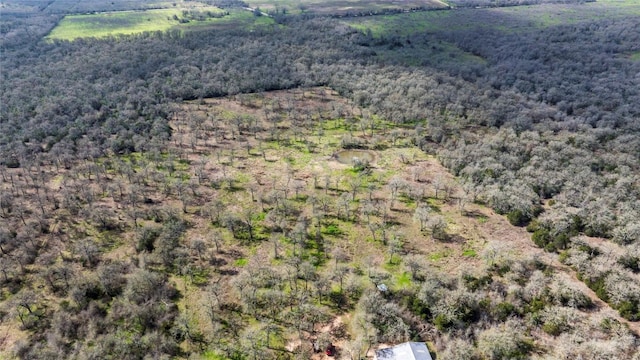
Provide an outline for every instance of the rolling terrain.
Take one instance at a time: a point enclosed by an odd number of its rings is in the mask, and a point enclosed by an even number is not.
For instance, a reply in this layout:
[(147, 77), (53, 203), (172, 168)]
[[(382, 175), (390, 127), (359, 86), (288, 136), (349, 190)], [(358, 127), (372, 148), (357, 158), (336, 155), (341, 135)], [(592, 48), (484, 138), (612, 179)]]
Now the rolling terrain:
[(640, 354), (640, 158), (638, 73), (640, 6), (638, 1), (479, 3), (260, 2), (220, 1), (180, 2), (17, 1), (2, 2), (0, 105), (0, 357), (28, 359), (63, 358), (323, 359), (312, 347), (336, 344), (340, 360), (371, 357), (374, 349), (407, 341), (424, 341), (437, 359), (599, 358), (636, 359)]

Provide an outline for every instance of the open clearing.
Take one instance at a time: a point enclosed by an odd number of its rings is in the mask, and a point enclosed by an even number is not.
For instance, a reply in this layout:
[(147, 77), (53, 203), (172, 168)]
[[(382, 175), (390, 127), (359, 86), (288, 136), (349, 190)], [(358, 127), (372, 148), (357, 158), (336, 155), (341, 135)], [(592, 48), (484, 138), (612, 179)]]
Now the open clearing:
[[(224, 99), (210, 99), (188, 103), (172, 125), (174, 129), (173, 141), (186, 155), (185, 161), (192, 164), (205, 164), (205, 171), (220, 184), (217, 196), (224, 203), (233, 204), (230, 211), (239, 212), (253, 211), (255, 219), (264, 219), (255, 237), (263, 239), (248, 248), (233, 246), (233, 236), (225, 231), (226, 246), (234, 247), (219, 273), (235, 273), (268, 266), (276, 271), (283, 266), (281, 256), (288, 257), (300, 250), (304, 260), (310, 262), (320, 274), (330, 274), (341, 261), (352, 270), (352, 280), (372, 287), (366, 273), (380, 271), (391, 291), (401, 292), (417, 285), (412, 278), (403, 257), (414, 253), (432, 268), (454, 277), (470, 274), (480, 275), (488, 268), (493, 257), (526, 260), (534, 257), (556, 272), (558, 280), (579, 289), (596, 303), (596, 308), (584, 316), (590, 319), (612, 318), (638, 332), (638, 327), (622, 318), (575, 277), (573, 270), (559, 262), (557, 256), (534, 246), (526, 230), (510, 225), (506, 218), (481, 205), (467, 204), (462, 211), (458, 201), (464, 192), (456, 181), (436, 159), (426, 155), (411, 143), (412, 129), (396, 128), (398, 140), (391, 140), (390, 132), (394, 125), (372, 117), (326, 88), (311, 89), (242, 95)], [(299, 216), (311, 219), (310, 228), (318, 227), (320, 238), (310, 239), (305, 250), (296, 249), (295, 241), (283, 238), (279, 240), (265, 231), (274, 220), (264, 201), (282, 191), (293, 203), (306, 204)], [(370, 168), (363, 173), (337, 161), (345, 138), (357, 138), (361, 148), (375, 155)], [(420, 203), (426, 203), (446, 221), (446, 240), (436, 240), (415, 221), (414, 213)], [(197, 287), (185, 285), (185, 304), (194, 309), (202, 299)], [(342, 309), (337, 307), (331, 323), (344, 321), (348, 331), (353, 332), (353, 324), (343, 318)], [(395, 202), (391, 183), (399, 178), (406, 186)], [(302, 339), (288, 333), (289, 344), (307, 343), (315, 334), (305, 334)], [(245, 190), (226, 192), (223, 178), (235, 178), (233, 188)], [(225, 135), (221, 135), (219, 126), (207, 119), (225, 119)], [(208, 237), (206, 227), (197, 229), (190, 237)], [(546, 346), (553, 346), (553, 341), (545, 338)], [(394, 250), (393, 239), (401, 240)], [(187, 212), (197, 213), (196, 206)], [(326, 206), (328, 210), (312, 210)], [(343, 259), (339, 261), (336, 254), (342, 254)], [(343, 340), (333, 339), (339, 346)], [(206, 318), (203, 313), (196, 318)], [(348, 359), (347, 354), (338, 357)]]
[(173, 29), (183, 30), (206, 28), (227, 27), (231, 26), (250, 27), (273, 24), (273, 19), (266, 17), (256, 17), (251, 12), (243, 10), (224, 11), (216, 7), (208, 6), (198, 6), (200, 7), (144, 10), (138, 11), (123, 11), (76, 15), (68, 15), (53, 29), (46, 38), (50, 40), (73, 40), (79, 38), (94, 37), (98, 38), (110, 36), (138, 34), (143, 32), (166, 31)]
[[(297, 351), (323, 336), (338, 346), (337, 359), (352, 359), (347, 350), (369, 325), (363, 324), (359, 293), (377, 291), (382, 283), (389, 289), (385, 302), (401, 304), (424, 285), (424, 278), (463, 279), (516, 286), (523, 264), (534, 263), (546, 272), (549, 289), (568, 286), (592, 300), (594, 307), (572, 310), (578, 323), (597, 323), (610, 319), (638, 332), (638, 326), (623, 319), (575, 277), (573, 269), (558, 262), (558, 256), (534, 247), (526, 230), (510, 225), (505, 217), (469, 200), (458, 181), (434, 158), (414, 145), (423, 128), (391, 123), (367, 112), (326, 87), (268, 92), (186, 102), (175, 108), (169, 124), (173, 131), (164, 151), (148, 151), (116, 155), (81, 163), (67, 169), (41, 169), (52, 176), (47, 183), (48, 191), (63, 204), (70, 188), (93, 193), (93, 209), (100, 210), (88, 217), (70, 217), (66, 208), (57, 208), (48, 232), (60, 243), (75, 243), (88, 236), (102, 250), (102, 261), (132, 260), (140, 267), (166, 273), (181, 296), (176, 302), (189, 327), (220, 341), (236, 341), (220, 325), (219, 315), (234, 317), (234, 330), (249, 334), (260, 330), (265, 318), (299, 318), (291, 309), (305, 305), (318, 316), (297, 329), (284, 321), (268, 344), (272, 350)], [(172, 272), (140, 244), (142, 229), (160, 229), (157, 217), (165, 209), (180, 215), (187, 225), (181, 240), (188, 265)], [(443, 349), (434, 343), (445, 329), (430, 319), (411, 316), (405, 311), (405, 319), (413, 325), (415, 340), (431, 342), (432, 348)], [(0, 343), (6, 349), (29, 336), (14, 315), (0, 324)], [(542, 349), (553, 349), (557, 341), (534, 327), (531, 341)], [(52, 293), (40, 302), (51, 309), (67, 299)], [(345, 149), (369, 162), (344, 163)], [(420, 211), (441, 222), (439, 227), (421, 223)], [(181, 346), (186, 351), (202, 351), (198, 344), (184, 340)], [(262, 285), (266, 275), (280, 279), (276, 285)], [(487, 300), (490, 305), (514, 296), (506, 294)], [(21, 180), (21, 169), (10, 169), (6, 175)], [(37, 212), (37, 204), (33, 199), (28, 203), (26, 213)], [(34, 270), (28, 281), (43, 283)], [(291, 295), (290, 307), (277, 300)], [(17, 296), (5, 293), (8, 305)], [(325, 355), (315, 354), (306, 358), (325, 359)], [(205, 356), (216, 359), (219, 353), (209, 352)], [(73, 251), (64, 251), (66, 257), (74, 257)], [(218, 311), (209, 311), (220, 304)]]
[(640, 14), (640, 1), (634, 0), (627, 1), (611, 1), (586, 3), (578, 7), (570, 5), (552, 4), (490, 8), (482, 9), (458, 9), (454, 11), (438, 11), (416, 12), (370, 17), (358, 17), (350, 18), (343, 20), (349, 25), (364, 32), (370, 31), (372, 37), (391, 36), (406, 36), (418, 33), (428, 34), (442, 32), (458, 31), (474, 29), (485, 30), (496, 30), (508, 33), (518, 31), (529, 31), (545, 27), (591, 21), (595, 18), (615, 18), (632, 14)]
[(181, 11), (176, 9), (160, 9), (158, 10), (132, 11), (113, 12), (85, 15), (70, 15), (65, 17), (51, 32), (48, 37), (50, 39), (71, 40), (84, 37), (103, 37), (115, 35), (126, 35), (151, 31), (165, 31), (179, 24), (179, 20), (174, 20), (173, 16), (181, 15)]
[(279, 13), (309, 13), (325, 15), (368, 14), (378, 13), (393, 10), (430, 9), (444, 9), (449, 7), (445, 2), (438, 0), (411, 0), (407, 1), (387, 0), (382, 1), (362, 0), (331, 0), (327, 1), (317, 0), (308, 0), (298, 1), (286, 0), (282, 1), (278, 0), (251, 0), (247, 1), (253, 8), (257, 7), (264, 11)]

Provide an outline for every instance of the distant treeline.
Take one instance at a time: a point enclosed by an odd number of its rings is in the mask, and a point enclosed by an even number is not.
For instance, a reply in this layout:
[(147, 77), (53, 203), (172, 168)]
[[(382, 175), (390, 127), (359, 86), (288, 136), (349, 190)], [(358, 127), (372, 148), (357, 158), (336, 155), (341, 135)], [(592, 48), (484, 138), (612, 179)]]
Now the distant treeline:
[(577, 4), (593, 2), (597, 0), (454, 0), (449, 2), (459, 8), (483, 8), (502, 7), (547, 4)]

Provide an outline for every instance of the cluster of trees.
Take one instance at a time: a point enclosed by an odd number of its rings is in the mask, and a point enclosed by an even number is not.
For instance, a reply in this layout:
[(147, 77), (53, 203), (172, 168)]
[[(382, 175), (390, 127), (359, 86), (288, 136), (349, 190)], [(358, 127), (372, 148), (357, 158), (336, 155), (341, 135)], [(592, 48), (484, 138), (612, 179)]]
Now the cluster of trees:
[[(424, 274), (422, 265), (403, 251), (402, 237), (388, 231), (394, 206), (414, 202), (413, 224), (437, 240), (446, 238), (446, 223), (423, 202), (418, 172), (413, 179), (372, 179), (369, 166), (361, 164), (344, 180), (314, 178), (313, 192), (293, 174), (273, 182), (271, 192), (258, 192), (235, 175), (238, 153), (270, 159), (263, 145), (222, 149), (238, 138), (253, 137), (260, 145), (274, 140), (316, 151), (322, 144), (305, 132), (328, 118), (342, 118), (343, 145), (383, 147), (408, 141), (431, 153), (465, 183), (462, 200), (486, 203), (517, 226), (528, 226), (536, 245), (561, 254), (589, 287), (631, 321), (640, 318), (638, 287), (640, 216), (639, 62), (631, 60), (640, 42), (637, 17), (622, 15), (615, 20), (587, 17), (575, 24), (538, 28), (504, 14), (500, 22), (519, 31), (504, 32), (482, 25), (496, 20), (492, 10), (461, 10), (452, 17), (452, 30), (412, 34), (403, 39), (376, 40), (334, 19), (288, 17), (272, 28), (236, 29), (207, 32), (146, 34), (115, 38), (46, 43), (40, 40), (60, 18), (42, 9), (38, 14), (2, 16), (0, 68), (0, 168), (2, 177), (0, 251), (0, 281), (12, 296), (11, 310), (34, 336), (17, 350), (24, 359), (59, 353), (80, 358), (90, 353), (113, 353), (125, 358), (149, 353), (155, 344), (163, 355), (183, 356), (185, 340), (193, 350), (225, 338), (215, 346), (229, 356), (276, 357), (283, 348), (281, 332), (294, 322), (248, 328), (252, 320), (300, 318), (313, 313), (326, 314), (334, 307), (357, 308), (363, 336), (349, 340), (355, 358), (375, 341), (402, 340), (419, 333), (425, 322), (434, 324), (444, 353), (457, 358), (463, 353), (492, 358), (521, 358), (534, 350), (526, 330), (536, 327), (577, 347), (556, 349), (558, 356), (576, 357), (602, 350), (601, 357), (630, 357), (638, 341), (605, 318), (598, 327), (612, 348), (599, 346), (597, 340), (576, 338), (577, 329), (593, 326), (575, 322), (577, 311), (590, 306), (578, 293), (569, 293), (532, 263), (504, 263), (492, 272), (452, 279)], [(202, 242), (185, 236), (196, 208), (226, 238), (245, 245), (270, 241), (274, 259), (287, 256), (289, 261), (268, 276), (257, 276), (252, 265), (240, 273), (233, 285), (210, 285), (211, 337), (194, 329), (193, 320), (174, 306), (179, 295), (169, 276), (185, 276), (195, 283), (208, 281), (207, 269), (222, 263), (220, 236)], [(214, 113), (191, 117), (188, 135), (168, 125), (180, 117), (182, 100), (325, 84), (352, 100), (320, 115), (296, 109), (295, 100), (264, 107), (265, 123), (256, 122), (257, 115), (228, 118)], [(338, 249), (323, 240), (341, 229), (327, 220), (359, 224), (388, 252), (390, 264), (400, 257), (420, 286), (385, 303), (380, 294), (367, 291)], [(484, 65), (451, 62), (433, 67), (402, 61), (431, 43), (430, 36), (487, 60)], [(219, 166), (204, 161), (185, 174), (183, 168), (192, 161), (170, 146), (196, 149), (211, 140), (216, 144)], [(232, 193), (246, 189), (260, 206), (260, 211), (226, 207), (210, 193)], [(110, 252), (132, 228), (136, 234), (132, 260), (117, 260)], [(581, 236), (607, 238), (623, 250), (604, 255), (574, 238)], [(313, 334), (321, 318), (299, 321), (299, 334)], [(379, 117), (399, 128), (376, 140)], [(43, 282), (47, 296), (67, 299), (54, 306), (31, 285)], [(317, 270), (329, 253), (336, 262), (332, 274)], [(434, 199), (451, 195), (442, 183), (434, 188)], [(156, 193), (174, 200), (175, 209), (159, 204)], [(392, 45), (398, 59), (375, 56)], [(377, 284), (386, 275), (375, 271), (366, 274)], [(374, 194), (381, 188), (390, 195), (381, 202)], [(282, 118), (294, 119), (287, 131), (282, 131)], [(57, 190), (48, 186), (59, 173), (61, 177)], [(144, 153), (143, 163), (128, 155), (133, 152)], [(506, 334), (526, 334), (506, 341)], [(209, 179), (211, 169), (223, 175)]]
[[(31, 158), (36, 153), (49, 152), (56, 148), (82, 153), (78, 148), (82, 142), (93, 148), (90, 153), (98, 154), (108, 149), (118, 152), (129, 151), (141, 146), (149, 136), (165, 139), (168, 135), (167, 121), (171, 116), (168, 106), (177, 100), (202, 98), (244, 92), (262, 91), (327, 82), (311, 65), (318, 60), (328, 64), (342, 63), (344, 54), (353, 54), (345, 40), (353, 32), (343, 28), (343, 36), (328, 37), (335, 24), (325, 21), (300, 22), (298, 26), (259, 31), (238, 31), (184, 34), (176, 33), (148, 34), (118, 39), (33, 44), (34, 51), (25, 52), (25, 48), (7, 49), (3, 57), (2, 106), (0, 117), (3, 131), (0, 147), (8, 157)], [(29, 96), (23, 91), (29, 87)]]
[[(124, 358), (158, 357), (163, 354), (176, 355), (182, 354), (179, 344), (184, 333), (176, 319), (178, 312), (175, 302), (179, 294), (167, 277), (174, 268), (168, 267), (168, 272), (158, 271), (157, 265), (171, 260), (185, 227), (184, 221), (169, 208), (158, 208), (153, 214), (161, 225), (162, 235), (153, 240), (149, 246), (154, 250), (149, 259), (124, 256), (109, 256), (107, 251), (121, 241), (127, 226), (121, 217), (128, 213), (135, 222), (134, 212), (140, 211), (141, 195), (135, 191), (135, 185), (119, 183), (117, 188), (106, 188), (112, 185), (104, 165), (94, 163), (75, 167), (66, 175), (55, 193), (47, 182), (51, 173), (36, 165), (28, 166), (21, 172), (3, 173), (3, 190), (2, 199), (1, 263), (3, 288), (11, 295), (3, 304), (3, 316), (7, 319), (17, 315), (22, 329), (33, 334), (28, 340), (14, 344), (15, 354), (22, 358), (46, 358), (63, 356), (73, 358), (91, 358), (108, 354)], [(123, 196), (124, 189), (132, 189), (122, 201), (127, 204), (124, 212), (105, 204), (100, 191), (113, 191)], [(87, 219), (83, 226), (81, 219)]]
[[(3, 305), (3, 318), (19, 317), (22, 330), (29, 331), (29, 340), (15, 345), (13, 351), (21, 358), (38, 359), (55, 355), (81, 359), (103, 354), (128, 358), (179, 356), (209, 348), (233, 358), (309, 357), (309, 342), (299, 349), (285, 350), (283, 342), (293, 328), (300, 334), (317, 334), (316, 325), (330, 319), (330, 305), (342, 308), (358, 297), (364, 285), (352, 279), (345, 252), (324, 241), (321, 228), (332, 234), (341, 233), (323, 220), (325, 216), (351, 222), (361, 221), (356, 198), (364, 196), (362, 179), (352, 178), (346, 196), (336, 196), (346, 184), (329, 177), (324, 189), (316, 179), (317, 193), (310, 196), (307, 183), (296, 179), (294, 171), (282, 171), (283, 178), (275, 177), (273, 186), (257, 187), (239, 179), (239, 170), (246, 160), (243, 141), (228, 140), (253, 134), (258, 150), (275, 138), (284, 146), (312, 136), (313, 118), (332, 109), (308, 110), (297, 104), (294, 96), (275, 102), (264, 112), (269, 122), (258, 122), (247, 114), (224, 122), (216, 110), (208, 117), (195, 113), (183, 124), (179, 122), (172, 143), (194, 154), (203, 150), (216, 153), (216, 168), (210, 169), (212, 158), (202, 158), (190, 167), (185, 153), (164, 143), (149, 144), (149, 150), (128, 156), (58, 159), (49, 165), (22, 162), (19, 168), (2, 170), (2, 226), (1, 241), (2, 286), (12, 294)], [(178, 277), (203, 288), (203, 310), (209, 320), (206, 326), (195, 320), (200, 310), (179, 312), (175, 303), (182, 297), (170, 277)], [(252, 246), (268, 240), (272, 255), (251, 262), (242, 273), (225, 266), (237, 245)], [(208, 222), (218, 229), (203, 236), (185, 236), (194, 223), (187, 220)], [(239, 192), (252, 202), (237, 207), (225, 195)], [(320, 271), (330, 252), (336, 254), (332, 272)], [(263, 261), (271, 257), (284, 266), (276, 266)], [(216, 150), (210, 144), (227, 143), (227, 147)], [(379, 206), (363, 214), (370, 220)], [(60, 179), (53, 192), (51, 180), (59, 175)], [(283, 132), (283, 121), (292, 125), (291, 131)], [(256, 320), (262, 325), (257, 329), (249, 325)], [(261, 210), (254, 210), (254, 201), (259, 202)], [(313, 214), (302, 214), (310, 205)], [(34, 284), (42, 282), (47, 285), (37, 289)], [(180, 202), (180, 208), (165, 205)], [(218, 278), (211, 280), (212, 268)], [(252, 101), (240, 98), (249, 107)], [(217, 179), (219, 172), (228, 178)], [(331, 289), (339, 284), (339, 292)]]
[[(247, 109), (247, 113), (233, 113), (222, 105), (211, 106), (210, 100), (183, 105), (183, 113), (173, 121), (172, 139), (142, 152), (46, 165), (34, 164), (3, 170), (3, 188), (10, 196), (3, 198), (3, 228), (18, 230), (1, 234), (2, 284), (11, 294), (3, 306), (3, 317), (16, 317), (29, 337), (13, 349), (20, 358), (37, 359), (55, 355), (83, 359), (106, 353), (125, 358), (185, 357), (208, 349), (231, 359), (310, 358), (314, 343), (341, 342), (340, 351), (356, 360), (379, 343), (399, 342), (417, 338), (433, 340), (443, 356), (474, 358), (525, 358), (540, 350), (552, 356), (590, 356), (632, 358), (638, 339), (614, 319), (604, 317), (593, 324), (585, 315), (594, 305), (575, 285), (568, 285), (539, 259), (516, 260), (498, 243), (490, 245), (482, 256), (488, 266), (453, 277), (430, 266), (420, 248), (405, 245), (421, 241), (404, 237), (409, 233), (435, 241), (448, 241), (447, 224), (437, 205), (457, 201), (455, 184), (443, 177), (434, 177), (410, 156), (399, 156), (399, 175), (386, 178), (381, 171), (357, 164), (338, 172), (308, 174), (307, 164), (292, 160), (272, 163), (274, 158), (297, 152), (321, 154), (325, 140), (318, 132), (339, 130), (381, 150), (397, 145), (407, 154), (414, 138), (401, 139), (380, 120), (356, 119), (361, 110), (349, 103), (337, 102), (322, 89), (310, 96), (309, 91), (293, 91), (274, 99), (260, 96), (237, 96), (237, 104)], [(410, 275), (410, 286), (381, 293), (376, 285), (393, 282), (394, 267)], [(563, 345), (553, 349), (538, 349), (536, 330), (562, 340)], [(338, 313), (354, 312), (350, 328), (329, 325)], [(365, 236), (356, 242), (344, 235), (356, 231)], [(322, 105), (315, 108), (304, 106), (310, 97)], [(259, 166), (270, 166), (270, 174), (260, 171)], [(599, 336), (584, 339), (585, 332)], [(338, 111), (345, 117), (334, 119)]]
[[(589, 244), (588, 239), (577, 237), (572, 240), (573, 244), (570, 249), (561, 254), (561, 259), (575, 269), (578, 275), (601, 299), (606, 301), (619, 311), (620, 315), (632, 321), (640, 321), (640, 298), (638, 294), (640, 290), (637, 280), (639, 271), (638, 264), (638, 244), (617, 249), (616, 254), (612, 256), (610, 248), (606, 250)], [(609, 245), (615, 248), (615, 245)]]
[(129, 10), (143, 10), (147, 9), (158, 8), (158, 4), (150, 0), (142, 0), (138, 1), (128, 0), (115, 0), (105, 3), (104, 1), (94, 0), (81, 1), (75, 0), (10, 0), (7, 3), (9, 9), (15, 8), (21, 13), (37, 13), (60, 14), (80, 13)]
[[(638, 181), (640, 142), (637, 136), (638, 94), (635, 85), (639, 65), (627, 57), (636, 50), (637, 34), (626, 31), (629, 26), (637, 26), (637, 19), (623, 17), (620, 22), (609, 20), (585, 20), (576, 24), (547, 27), (537, 31), (535, 36), (526, 31), (503, 34), (499, 30), (480, 26), (431, 35), (451, 42), (490, 61), (490, 65), (466, 70), (461, 65), (456, 72), (463, 78), (455, 78), (418, 71), (361, 72), (353, 77), (340, 76), (337, 87), (363, 105), (393, 121), (405, 122), (426, 117), (425, 137), (416, 140), (426, 151), (436, 153), (444, 165), (468, 183), (467, 192), (475, 200), (487, 203), (499, 213), (507, 215), (513, 224), (523, 226), (536, 219), (529, 228), (537, 245), (551, 251), (561, 251), (572, 246), (570, 239), (580, 234), (610, 239), (630, 249), (639, 241), (637, 230), (639, 185)], [(633, 288), (638, 282), (632, 275), (619, 278)], [(479, 18), (496, 15), (488, 11), (473, 11)], [(406, 37), (414, 45), (422, 34)], [(583, 44), (588, 56), (576, 48), (576, 44)], [(518, 20), (505, 18), (502, 23), (516, 24)], [(631, 320), (636, 316), (625, 312)]]
[(450, 2), (458, 8), (475, 8), (498, 7), (531, 5), (550, 4), (582, 4), (588, 2), (595, 2), (595, 0), (497, 0), (499, 1), (491, 0), (455, 0)]
[(203, 0), (205, 1), (201, 1), (201, 2), (210, 4), (220, 8), (245, 8), (250, 7), (244, 1), (238, 0)]

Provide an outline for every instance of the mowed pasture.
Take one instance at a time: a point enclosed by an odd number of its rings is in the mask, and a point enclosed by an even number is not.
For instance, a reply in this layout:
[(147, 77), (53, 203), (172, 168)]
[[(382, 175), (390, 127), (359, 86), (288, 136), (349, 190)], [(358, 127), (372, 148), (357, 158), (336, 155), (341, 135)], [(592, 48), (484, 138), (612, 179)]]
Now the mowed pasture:
[(504, 7), (502, 8), (490, 9), (492, 13), (510, 18), (512, 22), (521, 24), (520, 27), (524, 30), (532, 28), (543, 28), (554, 26), (590, 22), (595, 20), (618, 19), (622, 17), (627, 17), (631, 15), (640, 15), (640, 0), (606, 0), (582, 4), (577, 6), (569, 4), (548, 4), (536, 6)]
[(574, 24), (591, 21), (595, 18), (616, 18), (624, 16), (640, 14), (640, 0), (617, 1), (613, 0), (600, 2), (588, 3), (579, 6), (568, 4), (551, 4), (480, 9), (459, 9), (455, 11), (438, 11), (416, 12), (370, 17), (358, 17), (348, 18), (343, 21), (349, 25), (364, 32), (369, 32), (374, 37), (391, 36), (407, 36), (419, 33), (434, 34), (456, 31), (495, 30), (505, 33), (528, 31), (559, 25)]
[(395, 10), (428, 9), (443, 9), (448, 8), (448, 4), (439, 0), (409, 0), (405, 1), (393, 0), (376, 1), (372, 0), (304, 0), (300, 1), (286, 0), (250, 0), (246, 2), (255, 8), (259, 8), (264, 11), (272, 13), (308, 13), (326, 15), (339, 15), (379, 13)]
[(51, 32), (48, 36), (49, 39), (72, 40), (85, 37), (104, 37), (114, 35), (125, 35), (153, 31), (165, 31), (179, 24), (178, 20), (173, 19), (173, 15), (177, 16), (181, 14), (181, 11), (177, 9), (160, 9), (156, 10), (108, 12), (95, 14), (79, 15), (70, 15), (65, 17)]
[[(459, 40), (472, 33), (501, 34), (500, 36), (519, 36), (523, 34), (533, 34), (541, 30), (557, 26), (582, 24), (606, 17), (616, 19), (640, 13), (640, 1), (636, 0), (618, 1), (610, 0), (599, 3), (588, 3), (579, 5), (563, 4), (552, 4), (475, 9), (462, 9), (439, 11), (421, 11), (375, 16), (358, 16), (341, 19), (345, 24), (364, 33), (369, 46), (374, 46), (377, 58), (386, 63), (399, 63), (412, 66), (431, 66), (448, 68), (462, 64), (466, 66), (484, 66), (488, 62), (478, 53), (470, 52), (469, 47)], [(639, 54), (631, 52), (624, 55), (634, 61), (640, 58)]]
[(234, 26), (249, 27), (273, 24), (272, 18), (264, 17), (255, 17), (250, 11), (238, 10), (227, 12), (215, 7), (201, 7), (193, 9), (158, 9), (139, 11), (124, 11), (77, 15), (68, 15), (53, 29), (47, 37), (48, 40), (71, 40), (91, 37), (100, 38), (110, 36), (138, 34), (146, 32), (167, 31), (172, 29), (187, 30), (192, 28), (213, 27), (225, 27)]

